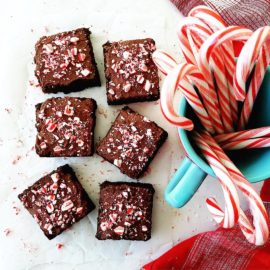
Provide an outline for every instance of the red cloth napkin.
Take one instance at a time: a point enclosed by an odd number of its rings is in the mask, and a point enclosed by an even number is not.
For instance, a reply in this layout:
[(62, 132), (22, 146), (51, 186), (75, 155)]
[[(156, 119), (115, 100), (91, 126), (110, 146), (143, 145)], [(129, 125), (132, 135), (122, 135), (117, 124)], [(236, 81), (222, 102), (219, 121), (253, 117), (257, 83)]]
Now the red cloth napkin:
[(198, 5), (205, 5), (217, 11), (227, 23), (229, 25), (237, 25), (244, 26), (253, 30), (254, 30), (262, 26), (269, 25), (270, 23), (270, 0), (207, 0), (171, 0), (182, 13), (183, 15), (187, 16), (188, 12), (194, 7)]
[[(200, 270), (227, 270), (231, 269), (235, 270), (252, 269), (270, 269), (270, 240), (263, 246), (257, 247), (247, 242), (238, 226), (232, 229), (226, 229), (220, 228), (215, 231), (212, 231), (199, 234), (180, 243), (154, 261), (148, 264), (143, 267), (144, 270), (173, 270), (184, 269), (189, 270), (193, 269)], [(264, 202), (269, 215), (270, 217), (270, 178), (264, 182), (260, 195)]]

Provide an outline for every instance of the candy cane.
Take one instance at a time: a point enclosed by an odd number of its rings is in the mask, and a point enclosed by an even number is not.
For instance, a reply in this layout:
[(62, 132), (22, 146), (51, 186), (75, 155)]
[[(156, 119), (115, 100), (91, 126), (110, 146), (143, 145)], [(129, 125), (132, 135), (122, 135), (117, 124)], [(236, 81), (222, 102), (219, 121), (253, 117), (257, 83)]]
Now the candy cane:
[[(212, 73), (203, 76), (207, 79), (208, 84), (212, 95), (216, 104), (216, 109), (219, 115), (221, 109), (221, 116), (226, 131), (232, 131), (233, 129), (232, 121), (229, 103), (230, 103), (229, 96), (229, 91), (227, 83), (225, 66), (223, 62), (224, 62), (221, 51), (216, 51), (212, 59), (214, 77), (215, 77), (218, 88), (218, 92), (219, 100), (215, 90), (214, 82), (214, 78), (212, 77)], [(195, 64), (198, 62), (198, 51), (203, 43), (213, 32), (201, 21), (195, 18), (187, 17), (181, 21), (178, 33), (178, 37), (180, 41), (180, 45), (187, 62)], [(188, 37), (188, 30), (193, 33), (192, 37)], [(192, 46), (190, 45), (192, 38), (194, 42)], [(222, 102), (222, 106), (219, 106), (218, 102)], [(190, 55), (195, 56), (192, 60)], [(218, 121), (222, 121), (219, 118)]]
[(162, 87), (161, 96), (160, 100), (161, 110), (165, 118), (172, 124), (182, 128), (186, 130), (192, 130), (194, 126), (192, 121), (184, 117), (178, 115), (175, 111), (173, 105), (174, 95), (177, 88), (178, 88), (179, 80), (178, 70), (175, 68), (167, 75), (165, 79)]
[[(166, 78), (163, 85), (161, 96), (161, 109), (166, 119), (172, 123), (185, 129), (190, 130), (194, 127), (192, 126), (187, 126), (186, 122), (182, 123), (182, 118), (177, 115), (173, 108), (173, 104), (174, 94), (180, 83), (182, 79), (187, 76), (192, 75), (192, 77), (201, 76), (199, 70), (194, 65), (183, 63), (176, 66), (169, 74)], [(196, 91), (190, 92), (188, 88), (185, 88), (185, 85), (182, 85), (182, 89), (185, 96), (192, 106), (196, 111), (200, 118), (204, 126), (214, 132), (213, 127), (210, 121), (209, 117), (205, 118), (205, 114), (206, 112), (198, 96), (197, 95)], [(175, 116), (178, 116), (179, 122)]]
[(215, 173), (221, 184), (223, 190), (225, 201), (225, 211), (223, 211), (214, 198), (207, 198), (206, 202), (209, 210), (213, 217), (221, 226), (225, 228), (229, 228), (233, 227), (238, 220), (239, 216), (239, 200), (238, 195), (236, 189), (226, 168), (222, 165), (217, 156), (201, 136), (199, 133), (195, 132), (193, 137), (197, 145), (201, 151), (203, 155)]
[(270, 147), (270, 138), (255, 138), (251, 139), (244, 139), (231, 142), (226, 142), (220, 143), (220, 146), (225, 150), (231, 150), (248, 149), (263, 148)]
[(235, 75), (234, 78), (234, 83), (236, 98), (241, 101), (245, 100), (246, 92), (246, 82), (252, 71), (263, 45), (270, 40), (270, 26), (264, 26), (266, 27), (259, 28), (248, 40), (244, 46), (241, 51), (237, 62)]
[[(248, 38), (252, 33), (252, 31), (248, 29), (236, 26), (232, 26), (218, 31), (211, 35), (204, 43), (201, 48), (200, 53), (200, 57), (199, 66), (203, 73), (207, 75), (204, 76), (210, 76), (211, 72), (209, 61), (212, 54), (218, 46), (219, 46), (223, 43), (229, 40), (244, 40)], [(237, 111), (237, 102), (235, 102), (234, 95), (234, 91), (232, 87), (229, 88), (230, 92), (230, 107), (234, 113), (232, 114), (234, 119), (238, 117), (236, 115)], [(225, 103), (221, 103), (221, 107), (229, 106), (227, 100)], [(225, 54), (225, 58), (223, 59), (228, 59), (229, 56)]]
[(254, 229), (251, 225), (245, 215), (242, 211), (240, 213), (239, 224), (242, 231), (246, 237), (249, 242), (258, 245), (263, 245), (267, 241), (269, 234), (268, 223), (267, 225), (268, 217), (267, 212), (261, 199), (259, 196), (237, 167), (234, 164), (210, 135), (205, 132), (202, 132), (201, 136), (204, 141), (205, 139), (205, 144), (209, 145), (220, 161), (225, 167), (229, 173), (233, 181), (246, 197), (250, 204), (250, 209), (253, 216), (253, 221)]
[[(215, 131), (210, 118), (201, 101), (199, 96), (194, 88), (187, 80), (183, 78), (179, 84), (179, 86), (182, 91), (182, 92), (190, 105), (194, 110), (200, 120), (202, 124), (211, 134), (216, 132)], [(158, 50), (154, 52), (152, 56), (153, 60), (161, 72), (166, 75), (174, 68), (177, 66), (176, 62), (170, 55), (163, 51), (159, 50)]]
[(236, 132), (224, 134), (220, 134), (215, 136), (215, 141), (219, 143), (226, 142), (230, 142), (242, 140), (257, 138), (264, 137), (270, 137), (270, 127), (262, 127), (260, 128), (252, 129)]
[[(234, 57), (234, 52), (233, 43), (230, 41), (225, 41), (221, 46), (225, 54), (224, 61), (226, 69), (226, 73), (228, 86), (230, 94), (230, 100), (231, 112), (232, 118), (235, 123), (238, 122), (238, 104), (233, 94), (232, 96), (233, 90), (233, 76), (235, 69), (236, 63)], [(194, 17), (199, 19), (211, 28), (213, 32), (218, 31), (227, 27), (226, 24), (220, 15), (215, 11), (205, 6), (196, 6), (189, 12), (188, 16)]]
[[(262, 47), (260, 50), (257, 63), (255, 69), (253, 76), (250, 83), (246, 98), (243, 105), (240, 117), (238, 128), (240, 130), (245, 128), (248, 122), (255, 101), (261, 85), (269, 63), (270, 61), (270, 57), (268, 49), (270, 44), (269, 39)], [(270, 27), (264, 27), (259, 29), (253, 33), (253, 37), (257, 43), (261, 37), (269, 38), (270, 32)], [(247, 53), (252, 55), (254, 47), (249, 46), (248, 42)], [(241, 72), (243, 71), (238, 71)]]

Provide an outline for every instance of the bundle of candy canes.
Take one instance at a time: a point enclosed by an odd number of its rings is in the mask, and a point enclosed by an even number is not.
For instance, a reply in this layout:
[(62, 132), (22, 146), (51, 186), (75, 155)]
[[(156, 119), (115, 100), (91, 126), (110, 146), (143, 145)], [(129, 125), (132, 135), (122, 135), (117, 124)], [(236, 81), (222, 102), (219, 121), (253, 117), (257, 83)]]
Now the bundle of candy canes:
[[(161, 93), (161, 110), (166, 119), (171, 123), (179, 127), (192, 132), (193, 138), (201, 152), (215, 173), (222, 187), (225, 199), (225, 206), (223, 211), (214, 198), (206, 199), (207, 206), (214, 219), (224, 228), (232, 228), (237, 222), (249, 242), (260, 246), (267, 241), (269, 234), (267, 223), (268, 217), (262, 201), (249, 182), (229, 158), (223, 150), (266, 147), (270, 146), (270, 127), (265, 127), (249, 130), (245, 129), (252, 111), (255, 100), (261, 85), (270, 60), (269, 52), (267, 46), (270, 41), (270, 25), (260, 28), (254, 32), (248, 29), (238, 26), (226, 26), (219, 14), (205, 6), (198, 6), (191, 10), (188, 16), (181, 21), (178, 33), (181, 50), (186, 62), (178, 64), (169, 54), (161, 50), (154, 51), (153, 59), (159, 70), (166, 76)], [(192, 120), (179, 115), (174, 108), (175, 94), (177, 90), (181, 91), (186, 100), (192, 108), (200, 121), (203, 128), (194, 127)], [(253, 225), (240, 207), (236, 187), (246, 196), (253, 219)], [(236, 62), (235, 58), (233, 44), (235, 41), (245, 43)], [(246, 81), (252, 76), (248, 89), (246, 89)], [(243, 101), (240, 111), (238, 104)]]

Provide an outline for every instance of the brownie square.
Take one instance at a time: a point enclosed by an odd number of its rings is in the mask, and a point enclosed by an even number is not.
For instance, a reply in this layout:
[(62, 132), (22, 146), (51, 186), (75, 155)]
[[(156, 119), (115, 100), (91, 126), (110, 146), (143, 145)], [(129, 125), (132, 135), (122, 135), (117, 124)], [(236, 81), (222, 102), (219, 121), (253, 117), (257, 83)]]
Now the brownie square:
[(67, 165), (65, 165), (58, 168), (49, 174), (43, 177), (31, 186), (22, 192), (18, 197), (22, 202), (25, 207), (34, 218), (48, 239), (52, 239), (63, 232), (73, 224), (84, 217), (95, 208), (95, 206), (88, 196), (80, 183), (71, 167)]
[(63, 97), (65, 98), (51, 98), (42, 103), (36, 105), (36, 126), (38, 134), (37, 135), (35, 148), (38, 155), (42, 157), (60, 157), (91, 156), (94, 152), (94, 135), (96, 103), (94, 99), (87, 98)]
[(36, 68), (35, 73), (44, 93), (52, 93), (61, 92), (68, 93), (76, 91), (80, 91), (88, 87), (95, 86), (100, 86), (100, 80), (94, 56), (92, 45), (90, 39), (91, 32), (86, 28), (81, 28), (76, 30), (65, 32), (50, 36), (44, 36), (35, 45), (36, 52), (34, 60), (36, 64)]
[(152, 59), (152, 54), (155, 49), (155, 43), (153, 39), (148, 38), (146, 39), (142, 39), (116, 42), (110, 43), (108, 42), (103, 45), (104, 55), (107, 98), (108, 104), (121, 104), (142, 101), (151, 101), (159, 99), (159, 81), (157, 68)]
[(132, 110), (128, 107), (124, 107), (120, 112), (106, 136), (106, 137), (102, 139), (97, 148), (97, 153), (105, 159), (119, 168), (121, 172), (135, 179), (139, 178), (146, 170), (158, 150), (167, 138), (168, 134), (160, 127), (158, 125)]
[(151, 184), (120, 182), (115, 182), (113, 183), (107, 181), (101, 184), (100, 190), (99, 211), (96, 238), (100, 240), (112, 239), (117, 240), (123, 239), (128, 240), (141, 240), (145, 241), (151, 239), (153, 196), (155, 191)]

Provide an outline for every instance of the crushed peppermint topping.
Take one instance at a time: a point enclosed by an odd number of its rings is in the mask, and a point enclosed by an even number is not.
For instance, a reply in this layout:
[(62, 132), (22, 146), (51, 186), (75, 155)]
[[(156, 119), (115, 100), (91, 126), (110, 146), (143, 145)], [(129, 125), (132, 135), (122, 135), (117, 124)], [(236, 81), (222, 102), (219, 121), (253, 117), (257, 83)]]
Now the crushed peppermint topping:
[(84, 141), (79, 139), (77, 139), (76, 142), (80, 148), (81, 147), (84, 145)]
[(148, 92), (151, 88), (151, 84), (149, 80), (146, 80), (145, 86), (144, 87), (145, 91), (147, 91)]
[(126, 83), (123, 87), (124, 91), (127, 92), (131, 89), (131, 84), (130, 83)]
[(127, 51), (124, 51), (123, 53), (123, 57), (124, 59), (128, 59), (130, 55), (131, 54)]
[(66, 211), (70, 209), (74, 206), (73, 202), (70, 200), (66, 201), (62, 204), (61, 209), (61, 211)]
[(49, 203), (46, 207), (48, 213), (52, 213), (54, 210), (53, 204)]
[(114, 161), (114, 165), (118, 167), (120, 167), (122, 163), (123, 162), (119, 159), (115, 159)]
[(136, 81), (140, 84), (142, 84), (144, 82), (144, 78), (143, 75), (138, 75), (136, 79)]
[(42, 149), (46, 149), (47, 147), (46, 143), (45, 142), (41, 142), (40, 145), (41, 150)]
[(100, 227), (102, 231), (106, 231), (108, 227), (108, 223), (106, 222), (102, 222), (100, 225)]
[(90, 72), (88, 69), (83, 69), (81, 72), (82, 75), (86, 77), (87, 76), (91, 73)]
[(78, 56), (79, 61), (82, 62), (85, 60), (86, 56), (84, 53), (79, 53)]
[(37, 45), (38, 49), (40, 45), (39, 51), (37, 48), (37, 66), (36, 73), (39, 78), (39, 81), (45, 81), (49, 80), (53, 83), (59, 82), (59, 80), (70, 81), (74, 81), (74, 74), (77, 77), (87, 76), (90, 72), (86, 67), (90, 64), (86, 61), (86, 55), (89, 47), (87, 38), (83, 38), (78, 47), (79, 36), (76, 36), (85, 33), (76, 32), (79, 30), (76, 30), (68, 33), (61, 33), (54, 36), (43, 38)]
[(51, 177), (54, 183), (58, 182), (59, 178), (60, 180), (60, 175), (57, 173), (55, 173), (51, 175)]
[(123, 228), (125, 227), (119, 226), (115, 228), (114, 231), (115, 233), (119, 235), (123, 235), (125, 229)]
[(68, 105), (66, 105), (64, 110), (64, 114), (70, 116), (72, 116), (74, 113), (74, 108)]
[(70, 40), (71, 43), (75, 43), (79, 41), (79, 38), (77, 37), (71, 37)]
[(55, 153), (61, 153), (64, 149), (57, 145), (57, 147), (56, 145), (53, 149)]
[(110, 89), (109, 88), (108, 93), (111, 93), (109, 94), (114, 95), (115, 94), (114, 90)]
[(144, 224), (142, 227), (142, 231), (145, 232), (148, 230), (146, 226)]
[(48, 132), (52, 132), (57, 128), (57, 124), (52, 122), (48, 124), (47, 129)]

